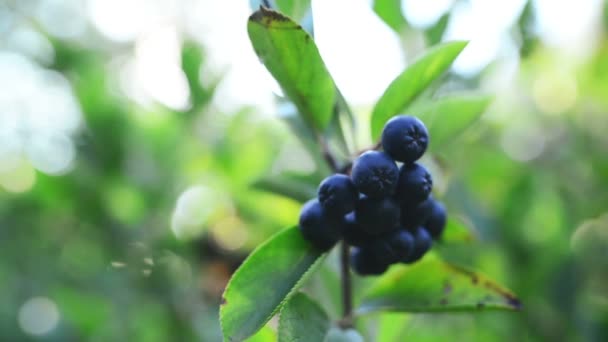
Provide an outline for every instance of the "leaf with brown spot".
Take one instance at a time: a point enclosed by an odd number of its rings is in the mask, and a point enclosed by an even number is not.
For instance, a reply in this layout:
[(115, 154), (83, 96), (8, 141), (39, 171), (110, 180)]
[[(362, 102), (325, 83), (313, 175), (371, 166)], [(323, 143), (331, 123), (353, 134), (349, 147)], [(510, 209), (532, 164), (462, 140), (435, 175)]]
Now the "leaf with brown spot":
[(362, 313), (377, 311), (420, 312), (473, 311), (482, 309), (505, 310), (517, 310), (521, 309), (521, 303), (513, 293), (481, 274), (448, 263), (442, 260), (434, 253), (430, 253), (419, 262), (411, 266), (399, 265), (392, 266), (370, 289), (364, 296), (358, 311)]
[(250, 16), (247, 27), (250, 40), (257, 55), (282, 88), (286, 96), (294, 103), (303, 119), (309, 126), (318, 131), (324, 131), (331, 122), (336, 95), (335, 85), (322, 59), (315, 43), (304, 29), (290, 18), (281, 13), (263, 7)]

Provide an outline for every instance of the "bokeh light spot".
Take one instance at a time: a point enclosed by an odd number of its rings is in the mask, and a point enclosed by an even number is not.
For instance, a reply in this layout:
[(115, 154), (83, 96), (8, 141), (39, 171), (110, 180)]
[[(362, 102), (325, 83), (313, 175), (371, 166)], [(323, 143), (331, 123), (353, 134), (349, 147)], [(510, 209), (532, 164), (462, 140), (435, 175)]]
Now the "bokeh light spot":
[(532, 95), (537, 106), (544, 112), (551, 114), (563, 112), (572, 107), (576, 102), (578, 95), (576, 80), (572, 75), (558, 72), (552, 71), (540, 75), (534, 82), (532, 88)]
[(176, 237), (183, 239), (195, 237), (201, 234), (205, 228), (209, 225), (212, 218), (226, 209), (228, 205), (224, 196), (210, 187), (199, 185), (190, 188), (183, 192), (178, 199), (171, 220), (171, 228)]
[(243, 222), (235, 216), (230, 216), (221, 220), (214, 225), (211, 230), (213, 236), (220, 246), (228, 250), (236, 250), (242, 247), (247, 241), (249, 237), (249, 233), (247, 228)]
[(38, 134), (30, 138), (26, 149), (26, 153), (33, 166), (37, 169), (45, 173), (52, 175), (59, 175), (64, 174), (70, 170), (76, 153), (75, 148), (70, 138), (64, 134), (58, 132), (49, 134)]
[(13, 167), (0, 172), (0, 185), (7, 191), (15, 193), (20, 193), (28, 191), (34, 186), (36, 179), (36, 173), (32, 165), (22, 159)]
[(401, 2), (402, 6), (402, 12), (411, 25), (418, 28), (426, 28), (433, 24), (451, 7), (454, 1), (452, 0), (437, 0), (433, 1), (421, 0), (404, 0)]
[(545, 132), (539, 127), (530, 121), (527, 125), (513, 125), (506, 127), (502, 134), (501, 145), (506, 154), (514, 160), (521, 161), (529, 161), (534, 159), (541, 155), (545, 148), (546, 138)]
[(18, 319), (19, 325), (24, 332), (28, 334), (37, 336), (46, 334), (56, 327), (60, 318), (60, 314), (56, 304), (51, 300), (45, 297), (34, 297), (26, 301), (21, 307), (18, 314)]

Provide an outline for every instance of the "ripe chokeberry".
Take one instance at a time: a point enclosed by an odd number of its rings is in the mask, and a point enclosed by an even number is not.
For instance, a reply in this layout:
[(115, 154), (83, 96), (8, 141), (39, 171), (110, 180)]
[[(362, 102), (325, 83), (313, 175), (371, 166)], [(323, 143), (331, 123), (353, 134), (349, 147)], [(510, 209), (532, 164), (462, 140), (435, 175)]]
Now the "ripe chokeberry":
[(363, 230), (369, 234), (378, 235), (391, 231), (398, 227), (400, 223), (400, 208), (398, 203), (391, 197), (378, 198), (372, 198), (362, 195), (357, 202), (355, 210), (355, 216), (356, 222), (360, 225)]
[(310, 241), (316, 248), (323, 250), (327, 250), (334, 246), (341, 236), (341, 224), (326, 214), (317, 199), (312, 199), (305, 203), (301, 211), (299, 221), (299, 228), (304, 238)]
[(431, 194), (426, 200), (425, 200), (420, 203), (414, 203), (414, 204), (407, 202), (401, 204), (401, 222), (402, 226), (408, 230), (413, 231), (419, 226), (424, 225), (427, 221), (430, 214), (432, 210), (434, 200)]
[(399, 176), (399, 170), (393, 159), (386, 153), (375, 151), (368, 151), (359, 156), (354, 162), (351, 174), (353, 182), (360, 192), (370, 197), (378, 198), (392, 195), (395, 191)]
[(414, 250), (415, 240), (411, 233), (402, 229), (399, 229), (393, 233), (388, 236), (386, 240), (390, 247), (394, 258), (395, 258), (393, 262), (397, 262), (408, 257)]
[(372, 250), (368, 247), (363, 247), (359, 248), (354, 248), (351, 252), (351, 264), (355, 272), (361, 275), (378, 275), (384, 273), (388, 268), (389, 264), (376, 259), (374, 254)]
[(432, 179), (430, 174), (425, 167), (417, 163), (407, 164), (402, 165), (399, 175), (399, 178), (397, 190), (397, 196), (402, 203), (402, 204), (415, 205), (422, 202), (427, 199), (432, 189)]
[(318, 199), (320, 204), (329, 215), (336, 216), (342, 216), (354, 210), (358, 195), (357, 191), (352, 181), (348, 176), (341, 174), (335, 174), (324, 179), (321, 183), (318, 189)]
[(441, 235), (445, 228), (447, 216), (445, 207), (442, 203), (433, 199), (430, 207), (429, 214), (424, 225), (424, 226), (432, 237), (434, 239), (438, 239)]
[(406, 163), (412, 163), (420, 158), (427, 149), (429, 141), (429, 137), (427, 129), (423, 123), (416, 117), (405, 115), (400, 115), (389, 120), (384, 127), (381, 140), (384, 151), (390, 155), (394, 159)]
[(424, 255), (432, 246), (432, 238), (425, 228), (419, 226), (413, 234), (414, 240), (414, 247), (412, 253), (408, 256), (403, 259), (402, 258), (402, 262), (407, 264), (416, 262), (421, 259)]
[(381, 263), (392, 264), (397, 262), (409, 256), (414, 247), (414, 239), (410, 233), (403, 230), (397, 230), (374, 239), (368, 246), (364, 247), (368, 249), (373, 256), (373, 258)]
[(355, 213), (351, 212), (344, 216), (343, 227), (343, 237), (346, 242), (350, 245), (358, 247), (362, 247), (369, 244), (374, 239), (374, 235), (367, 233), (355, 219)]

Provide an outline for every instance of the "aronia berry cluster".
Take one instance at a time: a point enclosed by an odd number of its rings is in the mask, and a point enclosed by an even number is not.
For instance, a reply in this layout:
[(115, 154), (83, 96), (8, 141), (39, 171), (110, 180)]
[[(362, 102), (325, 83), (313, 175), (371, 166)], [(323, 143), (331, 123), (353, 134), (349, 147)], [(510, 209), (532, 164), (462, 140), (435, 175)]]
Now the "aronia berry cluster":
[[(428, 131), (420, 120), (412, 116), (401, 115), (393, 118), (385, 125), (382, 135), (383, 152), (369, 151), (362, 154), (354, 161), (350, 177), (343, 174), (335, 174), (323, 180), (318, 189), (318, 198), (308, 201), (302, 208), (299, 221), (299, 228), (304, 237), (319, 249), (330, 250), (341, 238), (354, 247), (351, 252), (351, 263), (354, 270), (361, 275), (376, 275), (385, 272), (392, 263), (415, 263), (431, 248), (433, 239), (439, 238), (447, 222), (445, 207), (431, 196), (432, 178), (427, 169), (416, 162), (426, 151), (429, 141)], [(401, 162), (400, 168), (396, 162)]]

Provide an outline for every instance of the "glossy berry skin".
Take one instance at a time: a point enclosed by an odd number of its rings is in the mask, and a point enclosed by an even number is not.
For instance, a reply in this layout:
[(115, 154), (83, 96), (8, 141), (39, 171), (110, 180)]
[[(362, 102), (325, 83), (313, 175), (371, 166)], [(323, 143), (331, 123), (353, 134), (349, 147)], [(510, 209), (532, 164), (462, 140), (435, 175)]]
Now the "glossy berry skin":
[(440, 202), (433, 199), (430, 208), (428, 217), (425, 222), (424, 226), (431, 235), (433, 239), (439, 239), (445, 228), (447, 218), (445, 206)]
[(427, 129), (423, 123), (416, 117), (404, 115), (400, 115), (392, 118), (386, 124), (383, 130), (381, 141), (385, 152), (389, 154), (394, 159), (406, 163), (412, 163), (420, 158), (425, 152), (429, 143), (429, 137)]
[(402, 262), (408, 264), (413, 263), (419, 260), (431, 249), (432, 245), (432, 238), (426, 229), (422, 227), (418, 227), (413, 235), (414, 237), (414, 247), (412, 253), (407, 257), (401, 260)]
[(352, 180), (359, 192), (373, 198), (379, 198), (392, 195), (395, 191), (399, 176), (399, 170), (393, 159), (386, 153), (375, 151), (368, 151), (359, 156), (354, 162), (351, 174)]
[(356, 202), (358, 198), (358, 193), (350, 177), (342, 174), (335, 174), (324, 179), (321, 183), (318, 189), (318, 198), (319, 202), (325, 211), (330, 215), (338, 217), (354, 210)]
[(375, 258), (372, 250), (366, 247), (361, 248), (354, 248), (351, 253), (351, 265), (354, 271), (360, 275), (379, 275), (385, 272), (388, 268), (389, 264), (380, 261)]
[(414, 250), (415, 240), (413, 236), (410, 232), (401, 229), (388, 236), (386, 240), (390, 247), (393, 255), (394, 259), (393, 263), (406, 258), (410, 256)]
[(379, 199), (372, 198), (365, 196), (361, 196), (356, 205), (355, 212), (355, 218), (357, 222), (366, 233), (374, 235), (380, 235), (396, 229), (400, 223), (400, 208), (398, 202), (391, 197), (387, 197)]
[(344, 216), (343, 227), (343, 237), (346, 242), (350, 245), (358, 247), (362, 247), (368, 245), (375, 239), (374, 235), (367, 233), (355, 219), (355, 215), (353, 211)]
[(432, 188), (432, 179), (430, 174), (425, 167), (417, 163), (411, 164), (404, 164), (401, 168), (399, 176), (399, 181), (397, 191), (397, 197), (403, 205), (415, 205), (420, 203), (427, 199), (431, 192)]
[(341, 236), (341, 225), (338, 221), (334, 220), (326, 214), (316, 198), (305, 203), (301, 211), (299, 219), (299, 228), (304, 238), (311, 242), (316, 247), (321, 250), (327, 250), (334, 246)]
[(433, 209), (435, 201), (431, 194), (427, 199), (420, 203), (414, 204), (406, 202), (401, 204), (401, 225), (406, 229), (415, 233), (415, 229), (420, 226), (424, 226), (428, 219)]
[(411, 254), (414, 248), (414, 238), (410, 233), (403, 230), (397, 230), (395, 231), (384, 235), (372, 241), (366, 248), (369, 249), (373, 256), (373, 258), (381, 263), (392, 264), (398, 262)]

